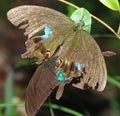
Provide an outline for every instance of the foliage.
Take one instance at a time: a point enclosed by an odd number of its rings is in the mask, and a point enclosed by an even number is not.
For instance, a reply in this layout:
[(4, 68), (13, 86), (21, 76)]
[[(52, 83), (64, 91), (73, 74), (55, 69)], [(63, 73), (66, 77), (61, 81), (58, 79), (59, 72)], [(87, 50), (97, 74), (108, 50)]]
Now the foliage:
[(91, 24), (92, 20), (91, 22), (91, 16), (89, 12), (89, 10), (88, 12), (85, 8), (81, 8), (73, 12), (72, 16), (71, 17), (72, 21), (73, 19), (75, 23), (80, 25), (81, 28), (84, 28), (82, 29), (90, 33), (91, 29)]
[(120, 12), (120, 5), (118, 0), (98, 0), (105, 5), (107, 7), (113, 10), (118, 11)]

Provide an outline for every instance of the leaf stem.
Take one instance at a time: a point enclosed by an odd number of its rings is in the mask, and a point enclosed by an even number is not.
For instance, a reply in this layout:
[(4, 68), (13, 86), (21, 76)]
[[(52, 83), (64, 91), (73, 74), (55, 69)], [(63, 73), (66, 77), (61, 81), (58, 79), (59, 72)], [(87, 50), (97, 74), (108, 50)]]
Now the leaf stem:
[[(115, 31), (114, 29), (110, 27), (110, 26), (100, 19), (92, 14), (91, 15), (92, 19), (93, 18), (103, 25), (113, 33), (114, 33), (117, 38), (120, 39), (120, 35), (116, 32)], [(71, 6), (77, 9), (79, 9), (81, 8), (65, 0), (57, 0)]]

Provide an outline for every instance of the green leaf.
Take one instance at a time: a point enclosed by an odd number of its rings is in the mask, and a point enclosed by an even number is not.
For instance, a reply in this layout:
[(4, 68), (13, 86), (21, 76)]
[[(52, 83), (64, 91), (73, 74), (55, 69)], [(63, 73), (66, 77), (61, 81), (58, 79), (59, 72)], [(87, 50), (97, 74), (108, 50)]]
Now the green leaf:
[(107, 7), (111, 9), (116, 11), (120, 11), (120, 5), (118, 0), (98, 0)]
[(33, 57), (35, 58), (23, 59), (21, 60), (16, 63), (15, 68), (18, 68), (24, 66), (29, 66), (33, 64), (37, 61), (37, 58)]
[(68, 14), (66, 15), (71, 16), (72, 14), (72, 13), (77, 9), (68, 5), (67, 10), (68, 10)]
[(86, 31), (90, 33), (91, 29), (91, 16), (89, 12), (89, 10), (88, 12), (85, 8), (81, 8), (73, 12), (72, 17), (71, 15), (71, 19), (77, 24), (80, 25), (81, 28)]

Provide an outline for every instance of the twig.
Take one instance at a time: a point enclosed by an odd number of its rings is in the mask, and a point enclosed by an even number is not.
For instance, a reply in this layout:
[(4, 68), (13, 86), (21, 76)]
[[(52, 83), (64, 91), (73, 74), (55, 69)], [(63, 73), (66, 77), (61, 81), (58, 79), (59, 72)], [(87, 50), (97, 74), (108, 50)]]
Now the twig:
[[(114, 33), (117, 38), (120, 39), (120, 35), (116, 33), (114, 29), (110, 27), (110, 26), (100, 19), (92, 14), (91, 15), (92, 19), (93, 18), (99, 22), (107, 28), (113, 33)], [(79, 9), (81, 8), (71, 3), (64, 0), (57, 0), (59, 1), (69, 5), (77, 9)]]

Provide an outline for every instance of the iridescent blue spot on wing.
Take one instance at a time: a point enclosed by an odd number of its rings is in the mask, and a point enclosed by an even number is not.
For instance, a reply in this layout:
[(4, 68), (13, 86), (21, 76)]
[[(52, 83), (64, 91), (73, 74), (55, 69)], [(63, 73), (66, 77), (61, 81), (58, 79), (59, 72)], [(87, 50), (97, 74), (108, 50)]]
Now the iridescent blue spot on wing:
[(65, 80), (65, 79), (62, 74), (60, 74), (57, 79), (58, 81), (62, 81)]
[(62, 72), (58, 69), (56, 72), (56, 76), (58, 77), (57, 80), (60, 81), (66, 80), (65, 76), (64, 78)]
[(77, 63), (75, 63), (76, 68), (77, 66), (78, 71), (80, 71), (82, 66), (81, 64)]
[(58, 69), (56, 72), (56, 76), (60, 76), (58, 75), (62, 72)]
[(44, 30), (45, 34), (40, 36), (42, 39), (48, 39), (49, 37), (50, 32), (51, 34), (51, 30), (49, 26), (47, 24), (44, 28)]
[(51, 31), (50, 27), (47, 25), (45, 27), (45, 34), (49, 34)]

